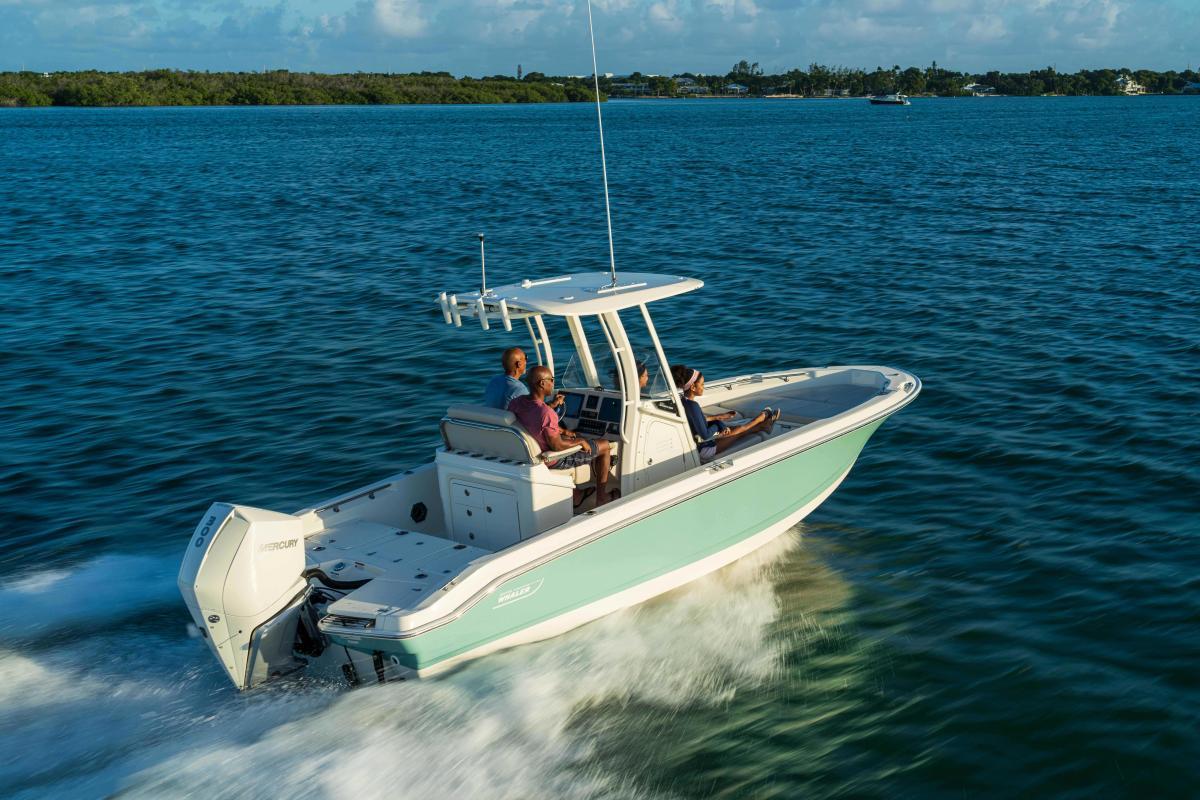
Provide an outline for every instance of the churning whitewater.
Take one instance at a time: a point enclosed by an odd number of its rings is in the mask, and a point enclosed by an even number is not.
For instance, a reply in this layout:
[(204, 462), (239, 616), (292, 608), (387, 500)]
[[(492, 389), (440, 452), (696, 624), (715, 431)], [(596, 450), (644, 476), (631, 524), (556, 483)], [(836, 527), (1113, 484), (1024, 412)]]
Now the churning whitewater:
[[(780, 647), (769, 631), (780, 610), (770, 577), (777, 562), (795, 550), (795, 534), (784, 536), (727, 568), (650, 603), (607, 617), (557, 639), (498, 654), (439, 678), (348, 690), (339, 682), (301, 678), (242, 696), (229, 686), (195, 633), (165, 636), (150, 629), (138, 632), (136, 619), (177, 613), (170, 563), (139, 557), (107, 556), (74, 569), (44, 573), (0, 587), (0, 601), (23, 612), (5, 616), (0, 664), (1, 745), (8, 751), (42, 752), (41, 764), (33, 771), (22, 761), (0, 766), (0, 780), (20, 798), (105, 796), (112, 793), (145, 798), (277, 796), (351, 798), (380, 795), (401, 785), (407, 796), (487, 796), (503, 785), (506, 795), (528, 797), (635, 797), (646, 795), (592, 758), (595, 747), (606, 747), (602, 725), (580, 722), (636, 700), (669, 708), (723, 705), (742, 687), (760, 684), (778, 674)], [(135, 629), (106, 636), (82, 635), (74, 645), (53, 648), (44, 628), (27, 626), (23, 621), (53, 609), (76, 609), (72, 617), (61, 611), (52, 623), (84, 631), (117, 608)], [(110, 569), (147, 570), (155, 579), (124, 590), (96, 578)], [(112, 657), (124, 639), (126, 656)]]

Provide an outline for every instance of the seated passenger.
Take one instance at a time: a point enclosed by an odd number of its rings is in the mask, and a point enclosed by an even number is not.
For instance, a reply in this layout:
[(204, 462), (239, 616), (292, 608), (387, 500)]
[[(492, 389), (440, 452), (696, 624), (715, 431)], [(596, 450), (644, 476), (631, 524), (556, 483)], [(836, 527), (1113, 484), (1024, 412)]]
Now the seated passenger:
[(517, 347), (510, 347), (503, 352), (502, 359), (503, 373), (492, 378), (486, 386), (483, 398), (484, 405), (505, 411), (510, 401), (516, 397), (529, 394), (529, 389), (520, 379), (525, 372), (526, 358), (524, 351)]
[[(547, 466), (552, 469), (569, 469), (595, 461), (594, 470), (596, 477), (596, 506), (604, 505), (610, 499), (607, 484), (611, 463), (610, 445), (607, 440), (584, 437), (565, 429), (560, 429), (558, 417), (545, 402), (545, 398), (554, 386), (554, 377), (546, 366), (535, 366), (529, 372), (529, 384), (530, 394), (514, 397), (508, 408), (545, 452), (564, 450), (579, 444), (582, 449)], [(574, 504), (578, 507), (590, 493), (576, 489)]]
[(700, 440), (698, 446), (701, 462), (707, 462), (746, 436), (760, 432), (770, 433), (781, 412), (766, 408), (750, 421), (734, 426), (727, 425), (724, 421), (737, 417), (736, 411), (717, 415), (706, 415), (695, 398), (704, 395), (704, 378), (701, 371), (677, 364), (671, 371), (677, 387), (681, 389), (685, 414), (694, 435)]
[[(636, 368), (638, 372), (638, 377), (639, 389), (644, 390), (648, 383), (649, 378), (647, 366), (642, 360), (636, 360)], [(621, 386), (618, 369), (613, 369), (612, 374), (612, 381), (611, 386), (615, 388)]]
[[(529, 389), (521, 378), (525, 371), (527, 357), (521, 348), (513, 347), (505, 350), (502, 356), (503, 373), (492, 378), (486, 386), (483, 398), (483, 405), (505, 411), (514, 397), (529, 395)], [(563, 403), (564, 398), (559, 397), (547, 405), (554, 409)]]

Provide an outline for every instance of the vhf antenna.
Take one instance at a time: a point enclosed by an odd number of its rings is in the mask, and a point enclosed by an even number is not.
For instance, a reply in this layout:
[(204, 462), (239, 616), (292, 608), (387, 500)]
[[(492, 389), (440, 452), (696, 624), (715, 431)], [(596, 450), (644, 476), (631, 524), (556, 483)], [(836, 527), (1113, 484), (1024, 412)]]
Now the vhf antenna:
[(611, 287), (616, 287), (617, 283), (611, 216), (605, 154), (603, 127), (600, 99), (596, 53), (592, 15), (591, 0), (587, 2), (589, 34), (591, 41), (593, 64), (593, 74), (598, 122), (602, 167), (610, 262)]
[(479, 239), (481, 259), (481, 289), (480, 293), (481, 297), (485, 297), (490, 294), (486, 282), (486, 262), (484, 242), (485, 237), (483, 232), (477, 234)]

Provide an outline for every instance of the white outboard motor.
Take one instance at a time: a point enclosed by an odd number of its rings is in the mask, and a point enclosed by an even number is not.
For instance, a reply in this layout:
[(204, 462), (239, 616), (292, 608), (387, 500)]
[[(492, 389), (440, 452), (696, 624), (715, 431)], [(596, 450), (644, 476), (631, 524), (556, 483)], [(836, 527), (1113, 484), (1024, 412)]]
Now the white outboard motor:
[(195, 622), (238, 689), (247, 689), (272, 677), (295, 670), (306, 663), (293, 655), (297, 625), (310, 588), (305, 576), (304, 522), (295, 516), (243, 506), (215, 503), (204, 515), (191, 540), (178, 577), (179, 588)]

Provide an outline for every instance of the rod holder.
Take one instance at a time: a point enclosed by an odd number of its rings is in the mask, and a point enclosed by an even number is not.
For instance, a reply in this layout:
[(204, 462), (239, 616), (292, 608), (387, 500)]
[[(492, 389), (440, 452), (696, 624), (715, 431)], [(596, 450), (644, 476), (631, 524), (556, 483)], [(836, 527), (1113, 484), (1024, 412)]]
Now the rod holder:
[(506, 300), (507, 299), (501, 298), (499, 302), (499, 308), (503, 324), (505, 331), (511, 332), (512, 328), (512, 324)]
[(482, 329), (486, 331), (490, 329), (487, 313), (487, 309), (482, 297), (476, 301), (476, 312), (479, 318)]

